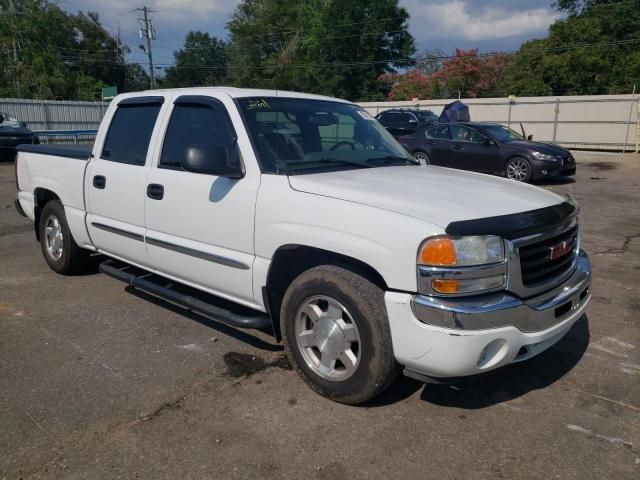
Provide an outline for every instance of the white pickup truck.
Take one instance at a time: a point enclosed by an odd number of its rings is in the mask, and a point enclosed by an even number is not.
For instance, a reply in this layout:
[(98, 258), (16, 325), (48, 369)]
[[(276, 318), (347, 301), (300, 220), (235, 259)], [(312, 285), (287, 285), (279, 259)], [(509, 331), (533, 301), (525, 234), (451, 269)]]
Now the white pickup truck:
[[(170, 301), (238, 327), (268, 329), (284, 343), (292, 364), (314, 391), (340, 402), (360, 404), (388, 388), (399, 372), (428, 382), (477, 374), (536, 356), (562, 338), (584, 311), (590, 299), (591, 265), (581, 248), (576, 205), (572, 201), (540, 188), (475, 173), (419, 165), (364, 108), (338, 99), (297, 93), (220, 87), (153, 91), (118, 95), (109, 107), (91, 149), (34, 145), (20, 146), (16, 164), (19, 212), (33, 220), (46, 262), (58, 273), (69, 274), (84, 268), (92, 251), (111, 258), (100, 265), (103, 272)], [(215, 294), (245, 313), (209, 301)]]

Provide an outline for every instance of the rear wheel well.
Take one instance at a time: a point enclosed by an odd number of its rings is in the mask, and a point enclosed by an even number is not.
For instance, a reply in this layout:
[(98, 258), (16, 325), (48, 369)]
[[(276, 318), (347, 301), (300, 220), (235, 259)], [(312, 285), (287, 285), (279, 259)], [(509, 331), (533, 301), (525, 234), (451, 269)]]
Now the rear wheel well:
[(273, 321), (274, 332), (278, 341), (281, 339), (280, 324), (279, 318), (281, 305), (284, 294), (289, 286), (296, 277), (305, 271), (320, 265), (332, 265), (344, 268), (364, 277), (384, 290), (389, 289), (380, 273), (364, 262), (349, 256), (318, 248), (301, 245), (286, 245), (279, 248), (273, 256), (267, 277), (266, 293), (264, 300)]
[(40, 238), (39, 231), (39, 225), (40, 217), (42, 210), (47, 203), (53, 200), (61, 200), (53, 191), (47, 189), (41, 188), (37, 188), (34, 192), (34, 223), (36, 238), (39, 242)]

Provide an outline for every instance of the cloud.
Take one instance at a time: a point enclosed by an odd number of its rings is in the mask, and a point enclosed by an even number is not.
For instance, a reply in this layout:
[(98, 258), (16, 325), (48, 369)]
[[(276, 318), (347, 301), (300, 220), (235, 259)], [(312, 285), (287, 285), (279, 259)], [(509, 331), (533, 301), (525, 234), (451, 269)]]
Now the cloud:
[(430, 44), (449, 45), (454, 42), (461, 43), (477, 42), (481, 45), (486, 42), (495, 43), (500, 40), (511, 38), (519, 42), (524, 38), (545, 35), (548, 27), (560, 15), (549, 7), (549, 1), (499, 1), (486, 2), (455, 0), (444, 3), (440, 1), (405, 0), (401, 2), (411, 14), (410, 29), (420, 44), (428, 40)]
[[(524, 40), (545, 35), (548, 27), (559, 16), (549, 5), (552, 0), (400, 0), (400, 4), (410, 12), (410, 32), (414, 35), (419, 51), (429, 48), (439, 48), (450, 53), (455, 47), (468, 49), (478, 47), (481, 51), (494, 50), (516, 50)], [(146, 61), (144, 55), (138, 48), (138, 26), (135, 12), (131, 14), (131, 9), (145, 4), (155, 11), (153, 16), (158, 38), (154, 45), (158, 63), (172, 63), (173, 51), (181, 47), (184, 37), (189, 30), (202, 30), (223, 39), (227, 37), (225, 26), (240, 0), (145, 0), (135, 4), (128, 0), (62, 0), (59, 5), (72, 13), (81, 10), (98, 12), (105, 27), (113, 33), (119, 24), (123, 38), (132, 48), (132, 59), (136, 61)]]

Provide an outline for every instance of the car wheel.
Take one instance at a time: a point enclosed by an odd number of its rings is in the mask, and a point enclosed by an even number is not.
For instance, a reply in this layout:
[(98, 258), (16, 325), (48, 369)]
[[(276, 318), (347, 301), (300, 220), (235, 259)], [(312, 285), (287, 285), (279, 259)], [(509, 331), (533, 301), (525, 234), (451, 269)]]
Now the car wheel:
[(422, 166), (430, 165), (430, 159), (427, 153), (422, 151), (417, 151), (413, 153), (413, 157), (417, 160), (419, 161)]
[(72, 237), (63, 207), (59, 200), (52, 200), (47, 203), (43, 209), (39, 221), (39, 235), (43, 255), (50, 268), (58, 273), (68, 275), (80, 272), (88, 266), (91, 254), (77, 245)]
[(316, 392), (332, 400), (348, 404), (362, 403), (378, 395), (394, 381), (400, 370), (393, 354), (391, 335), (384, 302), (384, 293), (380, 288), (356, 273), (336, 266), (324, 265), (306, 271), (297, 277), (288, 288), (284, 296), (281, 309), (281, 326), (284, 341), (290, 361), (307, 384)]
[(533, 172), (532, 167), (529, 161), (524, 158), (520, 157), (515, 157), (509, 160), (505, 168), (505, 174), (507, 178), (521, 182), (527, 183), (531, 180)]

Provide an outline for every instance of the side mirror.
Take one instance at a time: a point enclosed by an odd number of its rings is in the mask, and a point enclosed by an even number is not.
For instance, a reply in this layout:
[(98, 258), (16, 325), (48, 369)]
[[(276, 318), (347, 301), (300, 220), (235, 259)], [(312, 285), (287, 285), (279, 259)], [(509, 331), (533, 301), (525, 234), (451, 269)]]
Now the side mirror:
[(493, 144), (493, 141), (491, 139), (487, 138), (485, 138), (484, 140), (483, 138), (482, 144), (489, 146)]
[(243, 167), (239, 161), (231, 159), (228, 149), (224, 147), (209, 145), (191, 145), (187, 150), (181, 165), (185, 171), (200, 173), (236, 179), (244, 177), (244, 171)]
[(533, 134), (531, 134), (527, 136), (527, 140), (530, 141), (534, 140), (533, 139)]

